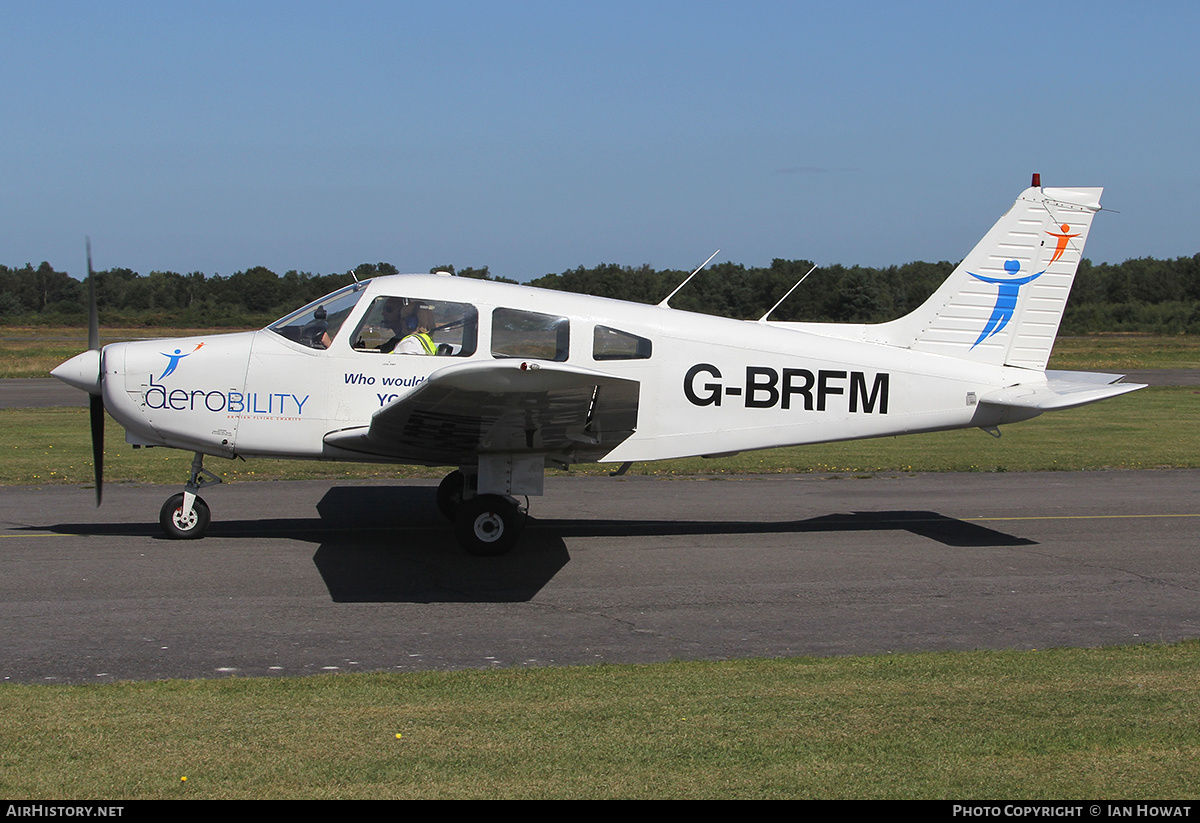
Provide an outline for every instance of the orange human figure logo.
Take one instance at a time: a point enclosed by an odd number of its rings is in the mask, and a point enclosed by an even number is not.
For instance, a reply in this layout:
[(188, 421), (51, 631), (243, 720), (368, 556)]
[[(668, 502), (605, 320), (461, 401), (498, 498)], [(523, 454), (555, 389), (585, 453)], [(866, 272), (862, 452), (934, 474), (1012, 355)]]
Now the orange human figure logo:
[(1065, 223), (1060, 225), (1061, 234), (1057, 234), (1053, 232), (1047, 232), (1049, 235), (1058, 239), (1057, 246), (1051, 260), (1047, 265), (1053, 264), (1062, 256), (1070, 239), (1080, 236), (1080, 233), (1072, 234), (1068, 234), (1069, 229), (1069, 225)]

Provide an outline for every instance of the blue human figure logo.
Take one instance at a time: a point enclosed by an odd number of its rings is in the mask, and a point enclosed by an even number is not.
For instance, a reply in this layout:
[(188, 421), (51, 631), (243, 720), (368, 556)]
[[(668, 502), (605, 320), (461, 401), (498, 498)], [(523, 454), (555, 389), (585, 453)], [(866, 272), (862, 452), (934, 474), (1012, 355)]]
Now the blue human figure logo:
[[(971, 349), (976, 348), (980, 343), (1003, 330), (1014, 314), (1020, 287), (1040, 277), (1046, 270), (1022, 277), (998, 278), (987, 277), (968, 272), (973, 277), (983, 282), (997, 284), (998, 290), (997, 301), (991, 315)], [(1004, 266), (1006, 272), (1011, 276), (1018, 274), (1020, 270), (1020, 263), (1016, 260), (1006, 260)]]
[(181, 353), (181, 349), (175, 349), (173, 354), (165, 353), (159, 353), (168, 358), (169, 364), (160, 376), (160, 380), (172, 374), (176, 369), (181, 359), (199, 350), (205, 344), (200, 342), (192, 351), (185, 354)]

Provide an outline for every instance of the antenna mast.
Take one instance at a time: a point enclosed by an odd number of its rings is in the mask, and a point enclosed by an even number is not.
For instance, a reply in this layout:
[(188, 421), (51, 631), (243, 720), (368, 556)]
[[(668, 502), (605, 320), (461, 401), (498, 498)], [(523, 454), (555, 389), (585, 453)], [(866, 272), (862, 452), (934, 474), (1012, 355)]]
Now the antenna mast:
[(680, 290), (720, 252), (718, 248), (701, 266), (696, 269), (659, 304), (659, 307), (669, 307), (669, 300)]
[(778, 306), (784, 302), (787, 298), (818, 266), (814, 264), (807, 273), (803, 276), (786, 292), (784, 296), (761, 317), (758, 322), (765, 322), (767, 318)]

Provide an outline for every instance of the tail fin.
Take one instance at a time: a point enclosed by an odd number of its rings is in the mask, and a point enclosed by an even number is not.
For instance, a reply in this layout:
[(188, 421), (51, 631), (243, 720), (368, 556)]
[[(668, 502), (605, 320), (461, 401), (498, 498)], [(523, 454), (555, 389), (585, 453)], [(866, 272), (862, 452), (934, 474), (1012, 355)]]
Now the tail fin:
[(878, 328), (891, 343), (916, 350), (948, 355), (982, 363), (1045, 370), (1094, 214), (1100, 210), (1101, 188), (1041, 188), (1037, 186), (1025, 190), (1014, 204), (928, 300), (912, 313)]

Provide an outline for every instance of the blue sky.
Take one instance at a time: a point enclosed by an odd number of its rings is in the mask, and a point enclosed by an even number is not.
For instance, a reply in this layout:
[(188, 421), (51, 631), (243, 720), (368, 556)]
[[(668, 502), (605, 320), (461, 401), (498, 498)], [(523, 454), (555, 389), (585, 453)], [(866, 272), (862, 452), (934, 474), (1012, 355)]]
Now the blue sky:
[(775, 257), (870, 265), (962, 258), (1038, 171), (1045, 185), (1105, 186), (1105, 209), (1094, 224), (1085, 255), (1096, 262), (1196, 254), (1200, 189), (1200, 60), (1194, 55), (1200, 3), (557, 2), (127, 3), (11, 0), (4, 5), (0, 77), (0, 264), (49, 263), (81, 274), (85, 234), (92, 238), (96, 266), (227, 275), (254, 265), (331, 274), (364, 262), (390, 261), (403, 271), (424, 271), (435, 265), (482, 266), (520, 280), (602, 262), (689, 269), (720, 247), (719, 260), (766, 266)]

